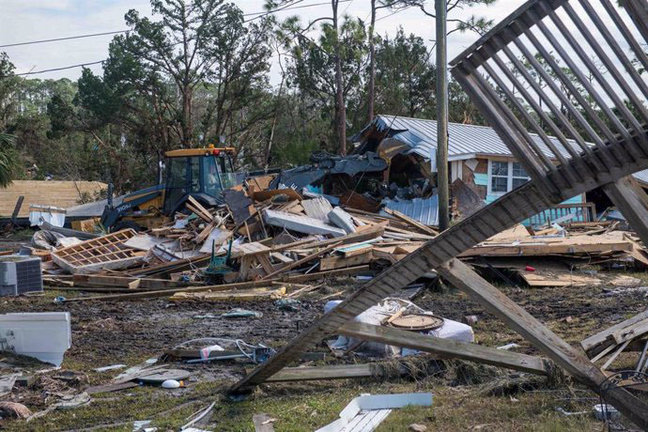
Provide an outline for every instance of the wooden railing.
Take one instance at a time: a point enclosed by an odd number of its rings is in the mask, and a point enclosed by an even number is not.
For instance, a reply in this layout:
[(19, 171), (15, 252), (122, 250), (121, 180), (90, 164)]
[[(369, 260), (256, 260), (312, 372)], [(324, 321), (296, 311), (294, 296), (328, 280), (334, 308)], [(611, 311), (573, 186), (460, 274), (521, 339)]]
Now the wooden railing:
[(533, 216), (525, 221), (526, 225), (536, 226), (543, 225), (547, 225), (553, 222), (562, 220), (566, 221), (564, 218), (570, 215), (575, 215), (569, 220), (573, 222), (591, 222), (595, 220), (595, 207), (594, 203), (579, 203), (577, 204), (560, 204), (554, 207), (548, 209)]

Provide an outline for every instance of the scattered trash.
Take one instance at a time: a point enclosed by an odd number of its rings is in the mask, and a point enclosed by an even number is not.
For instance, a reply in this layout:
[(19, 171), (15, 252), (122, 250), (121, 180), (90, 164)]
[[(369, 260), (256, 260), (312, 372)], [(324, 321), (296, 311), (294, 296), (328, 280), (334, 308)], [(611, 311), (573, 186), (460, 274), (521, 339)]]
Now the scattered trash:
[(557, 407), (555, 411), (559, 412), (565, 416), (570, 416), (581, 415), (590, 414), (590, 411), (586, 411), (570, 412), (566, 411), (565, 409), (561, 407)]
[(274, 302), (275, 306), (280, 310), (290, 312), (294, 312), (298, 311), (301, 304), (299, 300), (287, 298), (288, 299), (279, 299)]
[(103, 366), (105, 367), (95, 368), (94, 371), (99, 372), (104, 372), (119, 369), (126, 367), (126, 365), (124, 364), (115, 364), (117, 365)]
[[(134, 421), (133, 423), (133, 427), (132, 432), (148, 432), (151, 430), (146, 427), (149, 426), (152, 422), (152, 420), (141, 420), (139, 421)], [(158, 428), (154, 428), (155, 431)]]
[(498, 346), (497, 349), (502, 350), (506, 350), (506, 351), (518, 348), (520, 347), (520, 345), (516, 343), (509, 343), (509, 344)]
[(190, 431), (198, 432), (201, 430), (191, 427), (202, 420), (210, 414), (215, 406), (216, 402), (212, 402), (208, 407), (201, 411), (190, 417), (191, 420), (189, 422), (182, 426), (180, 430), (185, 432)]
[(4, 418), (7, 417), (12, 417), (22, 419), (26, 419), (32, 415), (32, 412), (24, 405), (19, 403), (7, 401), (0, 401), (0, 417)]
[[(264, 313), (260, 312), (254, 311), (238, 308), (235, 308), (228, 312), (222, 314), (221, 316), (225, 318), (262, 318)], [(281, 299), (274, 302), (284, 301), (290, 299)]]
[(178, 381), (174, 379), (169, 379), (162, 382), (161, 387), (167, 389), (176, 389), (182, 387), (181, 382)]
[(369, 421), (373, 430), (390, 414), (392, 410), (409, 406), (431, 406), (433, 397), (432, 393), (405, 393), (403, 394), (369, 395), (368, 394), (362, 395), (354, 399), (341, 411), (339, 419), (317, 430), (316, 432), (335, 432), (349, 429), (353, 425), (359, 425)]
[(188, 378), (191, 376), (191, 372), (179, 369), (171, 369), (163, 368), (154, 371), (148, 375), (145, 369), (140, 376), (139, 374), (135, 379), (139, 382), (143, 384), (153, 385), (158, 386), (167, 381), (175, 381), (179, 382)]
[(55, 409), (62, 410), (74, 409), (88, 404), (91, 402), (91, 398), (85, 391), (76, 395), (63, 396), (61, 401), (56, 403), (50, 407)]

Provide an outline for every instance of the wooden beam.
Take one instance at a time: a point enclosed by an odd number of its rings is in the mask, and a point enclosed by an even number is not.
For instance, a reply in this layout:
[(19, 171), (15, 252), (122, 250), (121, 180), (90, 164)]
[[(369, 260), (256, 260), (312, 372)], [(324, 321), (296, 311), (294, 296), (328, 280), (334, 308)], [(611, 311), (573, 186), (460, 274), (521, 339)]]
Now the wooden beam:
[(351, 365), (340, 365), (313, 367), (295, 367), (285, 368), (276, 374), (268, 378), (267, 382), (281, 382), (296, 381), (319, 380), (343, 379), (369, 377), (374, 376), (375, 368), (372, 364), (355, 364)]
[(12, 223), (15, 225), (17, 224), (17, 219), (21, 209), (24, 200), (24, 196), (20, 195), (17, 200), (11, 218)]
[(546, 360), (538, 357), (501, 350), (470, 343), (432, 337), (413, 332), (382, 326), (378, 326), (356, 322), (352, 322), (343, 326), (339, 331), (343, 335), (351, 337), (433, 353), (440, 358), (455, 358), (483, 363), (515, 370), (544, 375), (549, 374), (549, 368)]
[(607, 185), (602, 188), (618, 209), (623, 215), (645, 245), (648, 246), (648, 197), (641, 186), (630, 176), (627, 176)]
[(160, 289), (167, 288), (180, 287), (184, 284), (178, 282), (164, 279), (142, 278), (118, 276), (100, 275), (94, 275), (77, 274), (73, 275), (74, 286), (85, 287), (112, 287), (131, 288), (133, 282), (139, 281), (137, 289)]
[(325, 248), (311, 254), (305, 257), (287, 264), (283, 266), (277, 270), (268, 274), (261, 279), (263, 280), (267, 280), (277, 275), (285, 272), (298, 266), (317, 258), (322, 255), (331, 251), (340, 245), (342, 243), (336, 243)]
[(320, 279), (327, 277), (342, 276), (348, 276), (369, 271), (369, 265), (357, 266), (357, 267), (305, 274), (300, 274), (260, 281), (255, 281), (218, 285), (213, 285), (182, 287), (164, 289), (152, 291), (131, 292), (123, 294), (105, 295), (67, 299), (64, 302), (79, 302), (97, 300), (130, 300), (146, 298), (166, 297), (180, 291), (187, 292), (222, 291), (226, 290), (245, 289), (263, 286), (269, 286), (272, 281), (276, 281), (293, 282), (297, 283)]
[[(464, 291), (489, 311), (500, 318), (550, 358), (558, 365), (584, 384), (597, 393), (601, 391), (600, 387), (606, 377), (601, 370), (589, 361), (586, 356), (572, 347), (526, 311), (481, 277), (465, 264), (455, 258), (436, 269), (438, 273), (456, 287)], [(613, 388), (606, 391), (606, 400), (614, 406), (636, 424), (644, 429), (648, 428), (648, 404), (622, 388)]]

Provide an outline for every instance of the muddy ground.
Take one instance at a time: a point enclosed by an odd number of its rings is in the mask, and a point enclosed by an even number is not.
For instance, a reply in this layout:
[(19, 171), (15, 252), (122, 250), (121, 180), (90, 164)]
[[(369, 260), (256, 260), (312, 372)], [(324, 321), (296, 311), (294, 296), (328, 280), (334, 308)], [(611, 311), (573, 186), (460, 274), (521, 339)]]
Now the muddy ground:
[[(410, 423), (426, 424), (429, 430), (457, 431), (464, 430), (500, 431), (535, 430), (599, 430), (603, 426), (590, 415), (564, 416), (557, 409), (590, 410), (597, 396), (568, 380), (555, 386), (538, 381), (523, 391), (492, 394), (483, 393), (483, 386), (514, 381), (521, 376), (500, 369), (477, 367), (454, 362), (445, 372), (415, 378), (365, 379), (263, 386), (245, 402), (232, 403), (223, 397), (224, 390), (236, 381), (250, 365), (244, 361), (202, 365), (170, 364), (192, 372), (186, 388), (177, 390), (143, 387), (95, 395), (89, 405), (73, 409), (52, 411), (30, 422), (11, 419), (0, 420), (0, 427), (7, 430), (132, 430), (133, 421), (151, 419), (160, 430), (178, 430), (191, 414), (217, 400), (217, 405), (201, 426), (209, 430), (249, 431), (253, 429), (251, 418), (256, 412), (266, 412), (276, 419), (275, 431), (313, 430), (330, 422), (351, 399), (361, 393), (431, 391), (436, 395), (433, 408), (406, 409), (393, 413), (379, 430), (406, 430)], [(181, 342), (200, 337), (232, 338), (279, 348), (320, 315), (329, 295), (344, 289), (350, 292), (361, 284), (352, 278), (342, 278), (328, 281), (312, 295), (302, 299), (297, 311), (282, 311), (271, 302), (171, 302), (165, 298), (125, 301), (99, 301), (59, 304), (52, 302), (56, 296), (77, 297), (83, 293), (49, 290), (41, 297), (8, 298), (0, 300), (0, 312), (69, 311), (72, 317), (72, 348), (67, 351), (62, 369), (38, 374), (29, 387), (18, 387), (1, 399), (21, 402), (34, 412), (43, 411), (55, 403), (79, 393), (88, 386), (108, 383), (121, 371), (95, 372), (94, 368), (120, 363), (132, 366), (161, 355)], [(646, 309), (648, 303), (645, 292), (630, 289), (612, 295), (607, 287), (533, 289), (499, 285), (504, 292), (573, 345), (585, 337)], [(444, 317), (460, 321), (467, 315), (477, 315), (480, 319), (474, 326), (477, 342), (489, 346), (497, 346), (513, 342), (520, 344), (519, 352), (539, 354), (533, 347), (465, 295), (451, 287), (431, 284), (414, 302), (420, 306)], [(226, 319), (219, 315), (237, 307), (263, 312), (263, 318)], [(611, 369), (628, 369), (636, 360), (636, 352), (621, 355)], [(16, 369), (16, 360), (6, 355), (0, 362), (3, 373)], [(335, 359), (330, 354), (316, 364), (367, 361), (359, 358)], [(34, 364), (21, 366), (28, 374), (48, 367)], [(618, 272), (640, 278), (648, 285), (648, 275), (643, 272)], [(313, 351), (328, 352), (322, 343)], [(209, 313), (214, 318), (196, 318)]]

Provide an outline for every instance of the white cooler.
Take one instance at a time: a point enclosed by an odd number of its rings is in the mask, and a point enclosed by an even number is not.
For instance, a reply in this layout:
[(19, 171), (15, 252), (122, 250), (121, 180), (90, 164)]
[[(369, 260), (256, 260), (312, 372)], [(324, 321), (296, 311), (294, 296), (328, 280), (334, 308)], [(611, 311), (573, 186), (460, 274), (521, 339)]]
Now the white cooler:
[(11, 313), (0, 315), (0, 349), (7, 351), (12, 351), (18, 354), (36, 358), (41, 361), (60, 366), (63, 360), (65, 351), (71, 347), (71, 339), (70, 316), (69, 312), (43, 312), (39, 313)]

